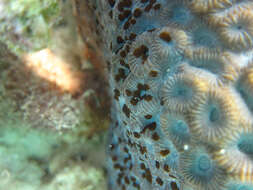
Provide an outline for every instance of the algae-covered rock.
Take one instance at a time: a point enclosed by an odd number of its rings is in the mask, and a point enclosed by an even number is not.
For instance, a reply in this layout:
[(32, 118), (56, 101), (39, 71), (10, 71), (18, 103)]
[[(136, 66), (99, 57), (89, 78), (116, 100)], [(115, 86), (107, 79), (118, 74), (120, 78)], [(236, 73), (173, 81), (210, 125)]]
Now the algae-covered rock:
[[(76, 25), (72, 11), (70, 1), (46, 0), (2, 0), (0, 4), (0, 124), (0, 189), (21, 190), (62, 190), (106, 190), (105, 165), (105, 143), (106, 129), (109, 123), (107, 107), (102, 105), (109, 102), (106, 98), (106, 86), (104, 81), (102, 88), (95, 71), (85, 58), (83, 45), (77, 34)], [(103, 101), (99, 98), (103, 96)]]
[(0, 40), (5, 41), (10, 49), (19, 54), (27, 51), (36, 50), (40, 49), (47, 46), (50, 42), (50, 34), (54, 26), (61, 24), (62, 19), (60, 16), (60, 6), (58, 0), (44, 0), (40, 1), (36, 0), (1, 0), (0, 5)]

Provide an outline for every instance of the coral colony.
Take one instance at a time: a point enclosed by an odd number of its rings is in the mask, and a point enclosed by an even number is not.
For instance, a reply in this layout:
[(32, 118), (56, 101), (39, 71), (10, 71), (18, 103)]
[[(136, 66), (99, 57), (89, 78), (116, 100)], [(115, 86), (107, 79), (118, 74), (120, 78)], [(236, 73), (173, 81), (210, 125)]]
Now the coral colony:
[(253, 47), (253, 1), (249, 0), (111, 0), (105, 1), (99, 0), (97, 4), (97, 9), (102, 15), (99, 20), (105, 23), (104, 32), (111, 55), (108, 56), (111, 76), (110, 81), (114, 100), (112, 108), (112, 115), (113, 121), (110, 131), (108, 154), (109, 189), (114, 190), (214, 190), (253, 190)]

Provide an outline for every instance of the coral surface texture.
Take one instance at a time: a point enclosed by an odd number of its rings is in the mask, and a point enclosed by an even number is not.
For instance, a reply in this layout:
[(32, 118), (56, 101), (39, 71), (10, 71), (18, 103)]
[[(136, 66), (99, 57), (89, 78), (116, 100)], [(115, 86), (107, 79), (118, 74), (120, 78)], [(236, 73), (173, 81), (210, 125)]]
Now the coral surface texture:
[(106, 43), (111, 53), (107, 58), (110, 71), (110, 78), (111, 92), (113, 97), (112, 114), (113, 122), (110, 131), (108, 150), (108, 170), (109, 178), (108, 187), (112, 190), (235, 190), (253, 190), (253, 49), (253, 2), (249, 0), (110, 0), (106, 1), (98, 0), (96, 10), (103, 14), (98, 22), (102, 23)]

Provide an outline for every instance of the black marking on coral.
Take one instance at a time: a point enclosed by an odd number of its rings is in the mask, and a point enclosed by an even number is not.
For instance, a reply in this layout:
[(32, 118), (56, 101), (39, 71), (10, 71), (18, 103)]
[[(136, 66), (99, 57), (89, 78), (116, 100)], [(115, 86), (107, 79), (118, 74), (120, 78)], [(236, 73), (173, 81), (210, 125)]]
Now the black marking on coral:
[(127, 117), (129, 118), (130, 116), (131, 111), (130, 110), (127, 106), (125, 103), (122, 109), (122, 110)]
[(156, 122), (153, 122), (145, 126), (141, 132), (142, 134), (146, 132), (146, 130), (154, 131), (155, 130), (157, 125)]
[(145, 63), (145, 59), (146, 61), (148, 57), (148, 52), (149, 50), (147, 46), (143, 45), (140, 46), (134, 50), (133, 55), (137, 58), (141, 57), (143, 61), (142, 63), (144, 64)]
[(177, 186), (176, 182), (171, 182), (170, 185), (172, 190), (179, 190), (178, 186)]
[(157, 176), (156, 181), (161, 187), (163, 184), (163, 180), (159, 177), (158, 178)]
[(119, 100), (120, 92), (118, 89), (114, 89), (114, 98), (117, 100)]
[(154, 132), (152, 135), (152, 139), (155, 141), (157, 141), (161, 138), (160, 137), (157, 133), (158, 132)]
[(134, 11), (133, 15), (135, 15), (133, 16), (137, 18), (141, 16), (142, 12), (140, 8), (136, 8)]

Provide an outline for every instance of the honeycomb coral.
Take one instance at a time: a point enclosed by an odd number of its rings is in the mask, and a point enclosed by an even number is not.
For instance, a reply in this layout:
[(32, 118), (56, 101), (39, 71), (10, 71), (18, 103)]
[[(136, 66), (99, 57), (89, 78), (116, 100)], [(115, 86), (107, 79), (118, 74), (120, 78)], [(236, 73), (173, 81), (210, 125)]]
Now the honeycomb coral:
[(110, 83), (113, 100), (112, 113), (112, 122), (109, 139), (108, 158), (109, 189), (132, 190), (136, 189), (191, 190), (233, 190), (252, 189), (253, 176), (252, 139), (252, 124), (242, 128), (241, 122), (252, 123), (252, 93), (251, 68), (253, 55), (252, 10), (252, 0), (180, 0), (176, 1), (168, 0), (96, 0), (96, 4), (99, 17), (104, 29), (103, 33), (110, 73)]

